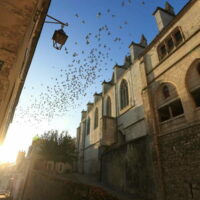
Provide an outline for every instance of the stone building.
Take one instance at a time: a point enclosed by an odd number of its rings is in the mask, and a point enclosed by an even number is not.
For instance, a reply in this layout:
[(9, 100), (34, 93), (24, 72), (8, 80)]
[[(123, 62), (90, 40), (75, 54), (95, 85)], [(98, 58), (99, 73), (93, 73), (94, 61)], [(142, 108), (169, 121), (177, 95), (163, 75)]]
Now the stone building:
[(200, 49), (200, 0), (190, 0), (177, 15), (172, 7), (167, 1), (164, 8), (157, 7), (154, 14), (159, 30), (158, 34), (149, 45), (143, 35), (139, 43), (132, 42), (129, 47), (130, 49), (130, 57), (126, 57), (123, 66), (115, 65), (113, 75), (111, 81), (102, 83), (102, 93), (98, 94), (94, 94), (94, 103), (87, 103), (87, 110), (82, 112), (82, 116), (80, 125), (77, 129), (77, 145), (78, 155), (77, 168), (78, 172), (93, 176), (100, 179), (103, 183), (142, 199), (177, 200), (199, 199), (200, 195), (200, 160)]
[(0, 3), (0, 142), (2, 143), (7, 131), (9, 124), (12, 120), (16, 105), (17, 105), (22, 88), (36, 47), (40, 34), (50, 3), (50, 0), (1, 0)]

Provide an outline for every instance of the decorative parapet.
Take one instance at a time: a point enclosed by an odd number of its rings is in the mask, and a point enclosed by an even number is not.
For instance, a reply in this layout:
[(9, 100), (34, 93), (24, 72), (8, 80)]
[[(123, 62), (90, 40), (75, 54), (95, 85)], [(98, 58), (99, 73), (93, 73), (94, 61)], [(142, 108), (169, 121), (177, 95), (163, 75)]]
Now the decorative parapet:
[(95, 103), (101, 99), (102, 97), (102, 93), (95, 93), (94, 96), (94, 103)]
[(89, 113), (91, 110), (94, 104), (90, 102), (88, 102), (87, 107), (87, 112)]
[(82, 115), (81, 116), (81, 120), (85, 119), (87, 113), (84, 109), (81, 113)]

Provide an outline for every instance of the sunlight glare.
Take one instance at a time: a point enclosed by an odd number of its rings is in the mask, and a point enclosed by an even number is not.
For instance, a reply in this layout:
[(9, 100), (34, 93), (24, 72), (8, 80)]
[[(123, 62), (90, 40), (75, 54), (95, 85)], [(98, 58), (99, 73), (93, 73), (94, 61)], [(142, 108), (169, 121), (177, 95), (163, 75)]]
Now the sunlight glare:
[(11, 124), (8, 130), (5, 141), (4, 141), (3, 145), (0, 146), (0, 163), (3, 162), (15, 162), (18, 152), (23, 150), (27, 151), (28, 148), (32, 141), (32, 139), (34, 135), (33, 130), (30, 129), (32, 128), (25, 125), (15, 124), (13, 124), (15, 123)]

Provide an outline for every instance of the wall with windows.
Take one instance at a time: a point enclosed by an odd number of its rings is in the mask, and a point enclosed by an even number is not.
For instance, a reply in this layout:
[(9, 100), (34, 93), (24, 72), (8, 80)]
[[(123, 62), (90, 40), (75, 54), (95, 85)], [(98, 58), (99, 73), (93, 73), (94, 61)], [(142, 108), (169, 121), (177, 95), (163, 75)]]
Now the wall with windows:
[(82, 117), (80, 129), (77, 129), (77, 133), (78, 137), (77, 136), (78, 152), (78, 167), (79, 172), (89, 174), (98, 174), (100, 166), (98, 155), (99, 151), (100, 141), (101, 137), (100, 130), (100, 120), (102, 117), (102, 98), (101, 94), (94, 94), (94, 103), (90, 103), (89, 102), (87, 111), (83, 111), (82, 113)]
[[(115, 182), (115, 176), (119, 171), (123, 177), (128, 172), (126, 168), (126, 160), (122, 163), (116, 156), (119, 151), (126, 156), (128, 144), (135, 146), (137, 140), (146, 141), (145, 146), (148, 150), (145, 154), (149, 158), (148, 163), (147, 174), (150, 173), (154, 177), (155, 191), (158, 199), (163, 199), (178, 200), (198, 199), (200, 194), (199, 173), (200, 142), (199, 138), (200, 114), (200, 11), (200, 1), (196, 0), (191, 0), (171, 21), (156, 37), (146, 48), (140, 47), (141, 54), (137, 55), (134, 51), (134, 45), (141, 46), (141, 44), (132, 43), (131, 50), (131, 59), (132, 63), (126, 63), (121, 66), (116, 65), (114, 68), (114, 74), (112, 80), (112, 86), (106, 86), (106, 92), (103, 91), (101, 104), (96, 102), (90, 112), (91, 124), (94, 124), (94, 114), (97, 106), (101, 116), (108, 115), (107, 110), (107, 100), (109, 96), (111, 100), (111, 114), (116, 120), (117, 131), (116, 132), (116, 141), (110, 145), (101, 147), (101, 130), (91, 128), (91, 132), (93, 141), (86, 151), (85, 157), (102, 158), (104, 155), (103, 172), (103, 179), (113, 186), (124, 189), (124, 183), (119, 182), (119, 186)], [(135, 155), (139, 161), (133, 162), (132, 167), (129, 172), (135, 171), (134, 164), (140, 166), (143, 157)], [(109, 159), (109, 163), (119, 163), (115, 169), (112, 164), (106, 163)], [(99, 141), (97, 148), (94, 148), (94, 141)], [(134, 185), (135, 181), (128, 176)], [(127, 183), (128, 181), (125, 177), (123, 181)], [(139, 144), (139, 148), (143, 148)], [(96, 163), (100, 163), (98, 159)]]
[[(189, 2), (179, 14), (175, 18), (169, 26), (165, 28), (153, 42), (151, 48), (147, 51), (145, 56), (141, 58), (141, 64), (143, 61), (145, 69), (147, 84), (144, 88), (143, 97), (145, 104), (145, 116), (147, 119), (149, 132), (152, 136), (153, 151), (155, 152), (154, 162), (157, 175), (162, 177), (161, 182), (157, 178), (157, 185), (158, 191), (161, 185), (165, 193), (165, 199), (184, 199), (197, 199), (199, 196), (199, 190), (195, 191), (195, 187), (199, 188), (200, 186), (197, 180), (199, 167), (196, 163), (198, 162), (200, 142), (198, 136), (200, 132), (198, 129), (200, 123), (199, 97), (200, 78), (198, 66), (200, 55), (200, 15), (198, 11), (200, 8), (200, 1), (193, 1)], [(160, 50), (164, 44), (167, 50)]]
[[(166, 29), (163, 31), (154, 39), (155, 41), (151, 46), (150, 50), (146, 53), (150, 58), (150, 63), (146, 66), (147, 70), (147, 72), (151, 72), (153, 68), (157, 68), (157, 72), (158, 70), (161, 72), (158, 68), (158, 66), (162, 65), (165, 59), (171, 55), (173, 55), (171, 57), (176, 57), (177, 58), (178, 56), (182, 57), (186, 51), (180, 51), (179, 48), (181, 45), (183, 43), (191, 37), (192, 40), (195, 40), (195, 38), (199, 38), (197, 33), (197, 35), (192, 35), (195, 34), (199, 29), (199, 23), (200, 19), (199, 14), (199, 6), (200, 2), (196, 1), (194, 6), (190, 6), (191, 4), (187, 5), (188, 9), (186, 12), (183, 10), (170, 25), (170, 28)], [(163, 47), (162, 46), (163, 42), (165, 44), (166, 54), (163, 58), (159, 57), (161, 53), (160, 49), (158, 48)], [(176, 43), (175, 34), (179, 29), (180, 31), (181, 37), (182, 39), (177, 42)], [(189, 48), (199, 43), (196, 41), (187, 41), (191, 44), (189, 46), (184, 48)], [(171, 38), (173, 40), (173, 44), (172, 44), (168, 46), (173, 46), (173, 48), (168, 47), (167, 44), (167, 43)], [(166, 61), (168, 66), (170, 66), (171, 65), (171, 59)], [(176, 37), (179, 38), (179, 36)]]
[(144, 112), (142, 98), (141, 94), (142, 90), (142, 81), (140, 67), (138, 63), (139, 62), (135, 62), (133, 66), (132, 64), (129, 69), (127, 69), (121, 77), (116, 81), (117, 101), (118, 114), (117, 117), (117, 125), (120, 132), (125, 138), (125, 142), (141, 137), (147, 134), (146, 130), (146, 126), (144, 120)]
[(107, 102), (109, 97), (110, 99), (111, 106), (110, 109), (110, 117), (116, 117), (116, 100), (115, 87), (113, 84), (110, 89), (105, 94), (104, 92), (103, 101), (104, 104), (103, 109), (103, 115), (105, 116), (109, 116), (108, 113), (108, 105)]

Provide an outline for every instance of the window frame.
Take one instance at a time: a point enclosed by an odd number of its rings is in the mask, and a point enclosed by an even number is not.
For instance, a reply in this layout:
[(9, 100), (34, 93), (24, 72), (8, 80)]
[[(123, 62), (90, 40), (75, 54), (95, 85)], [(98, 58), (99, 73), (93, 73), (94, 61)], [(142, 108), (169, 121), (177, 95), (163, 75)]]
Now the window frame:
[(197, 65), (196, 69), (199, 75), (200, 75), (200, 61)]
[(170, 91), (168, 85), (163, 85), (162, 90), (162, 94), (164, 99), (166, 99), (170, 97), (171, 95), (170, 96)]
[(106, 116), (111, 117), (112, 115), (112, 105), (110, 96), (108, 96), (106, 100)]
[(121, 110), (128, 106), (129, 104), (129, 92), (128, 83), (126, 79), (123, 79), (120, 84), (120, 108)]
[[(157, 109), (159, 120), (160, 123), (163, 123), (167, 121), (172, 120), (180, 116), (184, 115), (184, 110), (181, 99), (179, 97), (177, 98), (176, 98), (168, 102), (167, 102), (158, 108)], [(176, 103), (177, 102), (178, 102), (179, 100), (182, 111), (180, 114), (176, 115), (175, 116), (173, 112), (175, 111), (172, 109), (172, 104)], [(161, 116), (160, 111), (162, 109), (166, 108), (167, 108), (167, 109), (169, 113), (169, 118), (165, 120), (161, 120)]]
[[(186, 83), (188, 87), (188, 91), (192, 99), (195, 106), (195, 108), (199, 109), (200, 107), (200, 84), (197, 84), (195, 87), (191, 88), (189, 86), (189, 81), (187, 77), (186, 82)], [(197, 63), (193, 63), (188, 70), (187, 75), (188, 78), (188, 74), (190, 70), (192, 70), (191, 68), (195, 67), (194, 68), (196, 69), (194, 69), (198, 75), (196, 76), (199, 76), (200, 79), (200, 60), (199, 58), (197, 62), (195, 61)]]
[(94, 128), (95, 130), (98, 126), (98, 117), (99, 119), (98, 114), (99, 116), (98, 112), (98, 108), (95, 109), (94, 118)]
[(86, 135), (89, 135), (90, 133), (90, 122), (91, 124), (90, 120), (91, 122), (90, 117), (88, 117), (87, 120), (86, 131)]
[[(167, 57), (169, 55), (182, 43), (183, 43), (184, 39), (184, 36), (182, 30), (181, 32), (181, 27), (176, 27), (163, 41), (159, 44), (157, 48), (158, 56), (160, 61)], [(175, 37), (175, 34), (178, 32), (180, 32), (181, 37), (181, 41), (179, 42), (178, 43)], [(170, 49), (168, 46), (168, 42), (170, 39), (171, 38), (173, 42), (173, 48)], [(164, 45), (165, 46), (166, 52), (164, 55), (162, 54), (161, 49)]]

